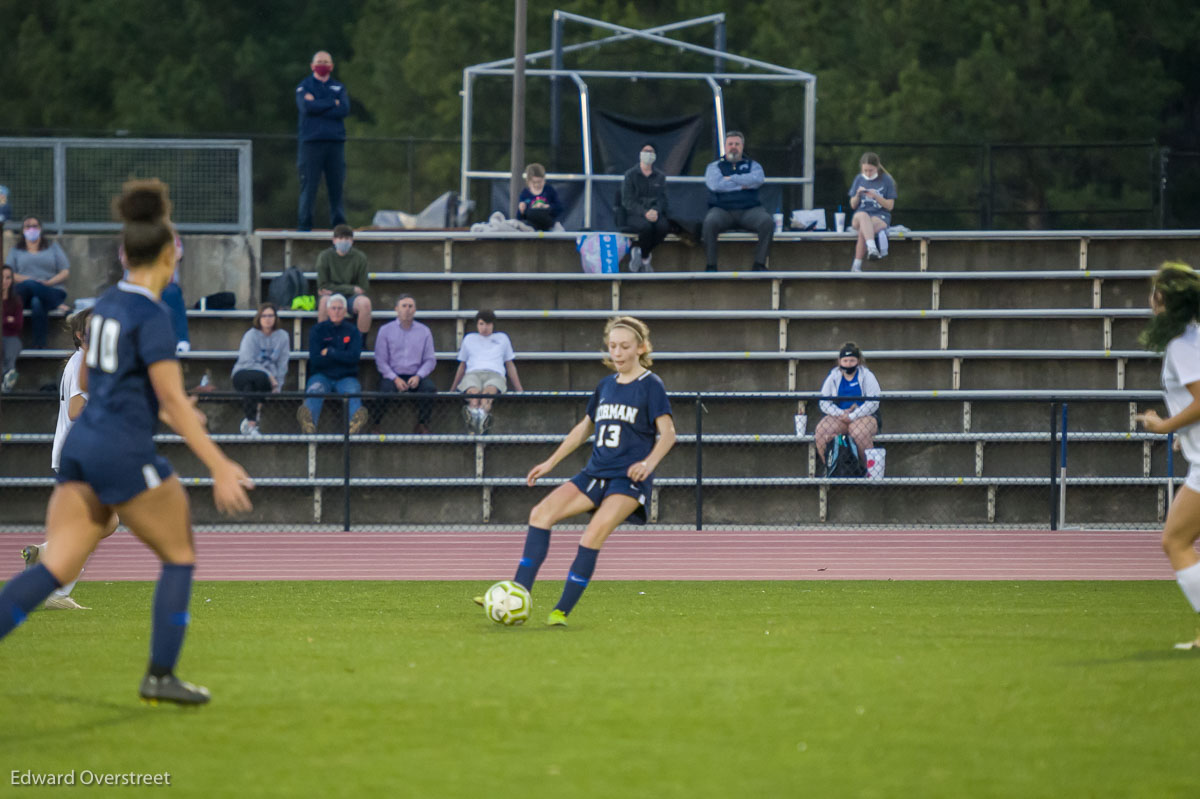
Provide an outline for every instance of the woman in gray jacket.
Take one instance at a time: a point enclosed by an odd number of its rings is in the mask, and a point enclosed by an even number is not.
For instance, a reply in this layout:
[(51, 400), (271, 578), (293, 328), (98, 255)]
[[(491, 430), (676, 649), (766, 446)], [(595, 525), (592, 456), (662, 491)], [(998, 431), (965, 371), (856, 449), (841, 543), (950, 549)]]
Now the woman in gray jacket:
[(263, 303), (254, 318), (251, 329), (244, 334), (240, 345), (238, 359), (232, 371), (233, 388), (244, 394), (244, 418), (240, 426), (241, 434), (256, 436), (261, 434), (258, 423), (262, 395), (280, 391), (287, 374), (290, 346), (288, 334), (278, 328), (278, 314), (276, 306), (271, 303)]
[(878, 431), (878, 418), (880, 386), (873, 373), (864, 365), (861, 351), (854, 342), (846, 342), (839, 352), (838, 363), (829, 373), (820, 392), (827, 399), (820, 400), (820, 407), (825, 415), (818, 424), (814, 434), (814, 440), (818, 456), (825, 462), (826, 449), (834, 437), (846, 433), (854, 440), (860, 455), (873, 446), (873, 440)]

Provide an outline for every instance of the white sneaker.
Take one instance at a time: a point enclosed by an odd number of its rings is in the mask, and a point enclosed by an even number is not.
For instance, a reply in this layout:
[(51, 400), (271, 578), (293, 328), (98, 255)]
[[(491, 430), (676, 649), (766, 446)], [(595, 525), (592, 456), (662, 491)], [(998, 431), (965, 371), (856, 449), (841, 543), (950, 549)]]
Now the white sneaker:
[(881, 258), (880, 253), (873, 239), (867, 241), (866, 244), (867, 254), (869, 259), (875, 260)]
[(18, 379), (18, 371), (14, 368), (4, 373), (0, 387), (4, 394), (12, 391)]
[(176, 348), (176, 354), (182, 354), (189, 353), (191, 349), (189, 341), (178, 341)]
[(629, 272), (636, 273), (642, 271), (642, 259), (640, 247), (635, 245), (631, 247), (629, 254)]
[(260, 436), (261, 432), (257, 423), (247, 419), (243, 419), (239, 428), (241, 435), (256, 436)]
[(644, 273), (651, 273), (654, 271), (651, 264), (652, 254), (648, 254), (643, 257), (641, 261), (641, 271)]
[(70, 596), (51, 595), (44, 603), (45, 609), (70, 610), (87, 610), (91, 608), (83, 606), (78, 603)]
[(878, 244), (879, 258), (884, 258), (888, 256), (889, 248), (889, 242), (886, 229), (879, 232), (876, 237)]
[(852, 263), (851, 272), (862, 272), (862, 266), (861, 261), (856, 261)]

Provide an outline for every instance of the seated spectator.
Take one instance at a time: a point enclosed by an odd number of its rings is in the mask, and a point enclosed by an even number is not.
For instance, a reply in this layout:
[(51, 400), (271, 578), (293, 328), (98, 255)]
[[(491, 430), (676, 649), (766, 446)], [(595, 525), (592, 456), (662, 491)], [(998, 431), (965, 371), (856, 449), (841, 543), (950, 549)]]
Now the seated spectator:
[[(410, 294), (400, 294), (396, 304), (396, 320), (382, 326), (377, 336), (374, 353), (376, 365), (380, 374), (377, 391), (392, 394), (410, 392), (433, 394), (438, 390), (430, 376), (436, 365), (435, 352), (431, 330), (425, 325), (415, 320), (416, 306), (415, 300)], [(429, 399), (421, 399), (417, 404), (418, 420), (412, 432), (418, 434), (429, 434), (433, 402)], [(382, 419), (383, 402), (377, 404), (374, 421), (377, 425)]]
[(664, 240), (669, 230), (667, 214), (666, 174), (652, 167), (657, 157), (653, 144), (645, 143), (639, 154), (639, 163), (625, 173), (621, 191), (621, 206), (625, 213), (624, 227), (639, 237), (630, 252), (629, 271), (634, 272), (652, 272), (651, 255), (653, 249)]
[[(362, 348), (362, 335), (355, 326), (346, 321), (347, 301), (342, 294), (332, 294), (326, 304), (328, 319), (317, 323), (310, 332), (309, 363), (309, 376), (305, 390), (311, 394), (325, 394), (335, 392), (345, 394), (358, 394), (362, 390), (357, 375)], [(296, 414), (304, 434), (315, 434), (324, 398), (315, 396), (304, 401)], [(349, 433), (353, 434), (361, 432), (368, 422), (368, 414), (359, 396), (348, 400), (347, 411), (350, 417)]]
[(832, 398), (820, 401), (820, 408), (825, 415), (816, 426), (814, 440), (818, 455), (824, 464), (829, 443), (838, 435), (847, 434), (854, 440), (861, 458), (872, 445), (879, 428), (879, 400), (870, 398), (881, 396), (880, 386), (873, 373), (864, 365), (861, 350), (852, 342), (846, 342), (840, 350), (837, 364), (828, 375), (821, 389), (821, 395)]
[(514, 362), (515, 355), (511, 342), (506, 334), (494, 331), (495, 315), (491, 310), (480, 310), (475, 317), (478, 332), (465, 335), (458, 356), (459, 365), (449, 391), (460, 390), (471, 398), (463, 411), (468, 430), (482, 434), (492, 425), (491, 400), (477, 398), (481, 394), (503, 394), (507, 389), (506, 374), (515, 391), (520, 392), (522, 388)]
[(544, 167), (537, 163), (531, 163), (526, 168), (523, 176), (527, 186), (521, 191), (518, 201), (518, 219), (524, 221), (536, 230), (543, 231), (551, 230), (559, 222), (564, 210), (556, 191), (546, 180)]
[(369, 287), (368, 260), (361, 250), (353, 249), (354, 230), (346, 224), (338, 224), (333, 231), (333, 246), (319, 254), (317, 260), (318, 322), (324, 321), (327, 317), (326, 306), (329, 298), (336, 293), (351, 298), (348, 310), (355, 318), (357, 326), (364, 340), (370, 329), (372, 305), (368, 295)]
[(888, 256), (889, 243), (886, 231), (891, 222), (891, 214), (897, 195), (895, 183), (891, 175), (882, 166), (877, 154), (867, 151), (860, 159), (861, 174), (856, 176), (849, 191), (849, 203), (853, 212), (852, 227), (858, 231), (854, 258), (852, 262), (852, 271), (862, 271), (862, 258), (879, 259)]
[(31, 312), (33, 348), (44, 349), (47, 345), (49, 312), (57, 310), (66, 313), (71, 309), (65, 303), (67, 293), (63, 286), (69, 276), (69, 264), (65, 253), (59, 244), (43, 234), (40, 222), (36, 217), (25, 217), (22, 227), (22, 236), (9, 251), (5, 264), (13, 268), (16, 293)]
[(2, 316), (2, 352), (3, 358), (0, 382), (0, 389), (5, 393), (12, 392), (19, 376), (15, 365), (22, 349), (21, 334), (23, 326), (23, 305), (14, 288), (15, 283), (13, 269), (5, 264), (0, 270), (0, 316)]
[(707, 271), (717, 271), (718, 234), (735, 227), (758, 233), (758, 242), (754, 257), (753, 271), (767, 270), (766, 264), (775, 229), (773, 216), (761, 205), (758, 189), (766, 180), (761, 164), (743, 156), (744, 136), (740, 131), (729, 131), (724, 139), (725, 152), (722, 158), (707, 165), (704, 180), (709, 191), (709, 208), (702, 225), (702, 236), (706, 253)]
[(278, 310), (272, 303), (263, 303), (254, 317), (251, 328), (242, 337), (237, 361), (232, 369), (232, 382), (235, 390), (243, 393), (244, 418), (239, 427), (242, 435), (261, 436), (259, 422), (262, 396), (271, 393), (279, 393), (286, 379), (290, 349), (289, 335), (278, 327)]

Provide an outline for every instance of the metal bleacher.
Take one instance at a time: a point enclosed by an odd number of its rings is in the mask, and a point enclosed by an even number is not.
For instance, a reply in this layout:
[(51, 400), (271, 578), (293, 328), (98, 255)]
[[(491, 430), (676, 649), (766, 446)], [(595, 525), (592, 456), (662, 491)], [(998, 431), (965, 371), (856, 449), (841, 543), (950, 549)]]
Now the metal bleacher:
[[(891, 257), (856, 275), (846, 271), (849, 241), (845, 234), (783, 234), (775, 244), (770, 272), (699, 272), (696, 249), (672, 238), (655, 253), (656, 273), (591, 275), (580, 273), (572, 237), (366, 231), (355, 235), (371, 262), (373, 317), (368, 349), (402, 291), (417, 298), (419, 319), (432, 328), (438, 359), (435, 382), (447, 390), (459, 343), (479, 307), (495, 308), (499, 327), (513, 338), (523, 384), (534, 392), (556, 392), (536, 414), (498, 406), (498, 427), (482, 437), (443, 422), (428, 436), (406, 434), (410, 421), (347, 439), (341, 432), (341, 413), (328, 412), (315, 436), (300, 436), (292, 418), (306, 375), (306, 342), (315, 314), (286, 311), (280, 317), (293, 338), (294, 369), (285, 388), (292, 393), (264, 412), (264, 437), (251, 439), (235, 434), (241, 406), (229, 395), (204, 403), (217, 439), (257, 474), (263, 523), (338, 523), (347, 487), (356, 499), (354, 524), (520, 524), (529, 508), (523, 473), (561, 438), (577, 414), (601, 374), (599, 329), (614, 312), (637, 314), (652, 326), (656, 369), (671, 392), (704, 392), (704, 400), (676, 399), (677, 449), (660, 467), (651, 514), (659, 524), (690, 525), (701, 500), (707, 524), (939, 524), (925, 509), (939, 507), (959, 524), (1046, 525), (1045, 505), (1028, 499), (1047, 490), (1049, 442), (1049, 396), (1071, 399), (1069, 519), (1081, 524), (1155, 525), (1162, 519), (1168, 488), (1165, 441), (1134, 430), (1132, 412), (1157, 398), (1159, 357), (1138, 348), (1136, 337), (1148, 317), (1145, 292), (1156, 262), (1171, 256), (1195, 261), (1200, 232), (1055, 232), (1051, 234), (916, 233), (893, 241)], [(875, 441), (889, 450), (887, 478), (838, 484), (819, 476), (812, 432), (819, 415), (815, 400), (786, 393), (815, 393), (843, 340), (857, 340), (885, 390), (885, 427)], [(46, 477), (23, 466), (45, 448), (53, 427), (52, 396), (5, 399), (0, 445), (18, 456), (1, 458), (0, 486), (26, 488), (31, 514), (49, 486)], [(253, 310), (189, 312), (193, 350), (182, 359), (189, 386), (207, 372), (223, 390)], [(259, 291), (285, 266), (311, 271), (317, 253), (328, 246), (328, 235), (262, 230), (257, 235)], [(57, 381), (67, 340), (56, 332), (50, 349), (22, 354), (22, 382), (33, 387)], [(175, 435), (161, 435), (159, 443), (191, 486), (203, 487), (202, 470)], [(734, 234), (722, 238), (729, 264), (748, 266), (752, 237)], [(697, 495), (697, 429), (702, 414), (705, 462), (702, 501)], [(809, 430), (801, 437), (788, 432), (798, 402), (809, 411)], [(206, 492), (193, 492), (198, 521), (216, 521)], [(365, 390), (374, 389), (376, 372), (367, 349), (360, 372)], [(863, 502), (863, 490), (888, 500)], [(558, 471), (582, 464), (581, 452)]]

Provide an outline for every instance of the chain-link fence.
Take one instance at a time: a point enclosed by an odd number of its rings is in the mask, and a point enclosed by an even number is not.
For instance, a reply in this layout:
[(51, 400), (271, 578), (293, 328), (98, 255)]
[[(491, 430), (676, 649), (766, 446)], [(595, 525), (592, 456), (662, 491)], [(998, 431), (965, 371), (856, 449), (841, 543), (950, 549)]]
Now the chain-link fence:
[(129, 179), (157, 177), (170, 185), (174, 222), (183, 232), (250, 232), (253, 228), (253, 205), (251, 195), (251, 143), (237, 140), (0, 138), (0, 182), (7, 187), (10, 217), (37, 216), (46, 228), (59, 232), (120, 229), (111, 212), (111, 198), (120, 194), (122, 184)]
[[(851, 423), (868, 474), (856, 477), (828, 477), (825, 450), (840, 411), (825, 414), (812, 394), (671, 394), (678, 441), (656, 472), (648, 509), (651, 523), (675, 528), (746, 527), (814, 528), (1011, 527), (1043, 529), (1063, 527), (1161, 527), (1173, 491), (1186, 474), (1187, 462), (1171, 450), (1167, 437), (1137, 431), (1133, 418), (1139, 407), (1158, 407), (1156, 397), (1117, 393), (1103, 399), (1001, 398), (972, 395), (885, 395), (866, 430)], [(460, 393), (327, 395), (315, 416), (315, 432), (306, 434), (297, 413), (302, 401), (319, 397), (294, 393), (246, 397), (230, 393), (201, 395), (200, 407), (216, 440), (255, 477), (254, 512), (243, 519), (223, 520), (213, 508), (207, 472), (176, 435), (159, 435), (159, 446), (190, 491), (196, 525), (266, 525), (274, 529), (325, 527), (340, 529), (524, 525), (532, 504), (585, 466), (591, 445), (580, 447), (534, 489), (524, 483), (529, 469), (549, 456), (569, 429), (585, 414), (588, 392), (506, 394), (475, 409)], [(49, 467), (57, 400), (51, 395), (6, 395), (0, 420), (0, 479), (5, 525), (40, 526), (53, 482)], [(246, 417), (258, 417), (256, 430), (244, 425)]]

